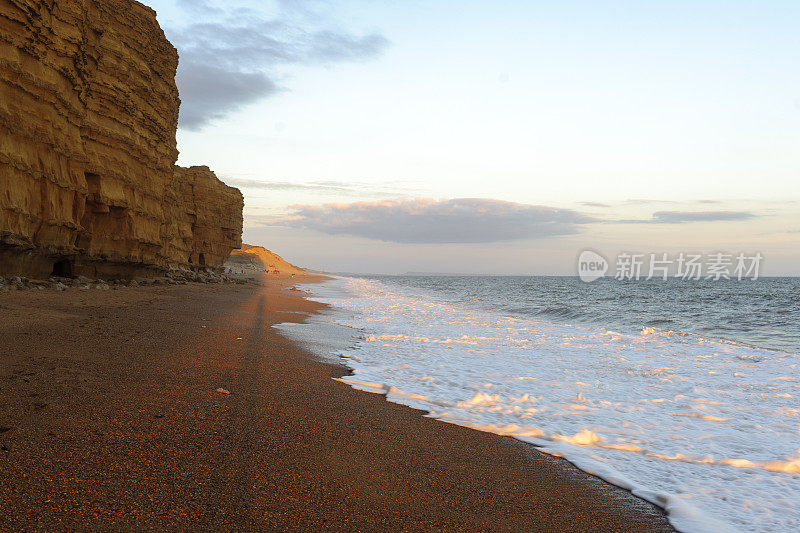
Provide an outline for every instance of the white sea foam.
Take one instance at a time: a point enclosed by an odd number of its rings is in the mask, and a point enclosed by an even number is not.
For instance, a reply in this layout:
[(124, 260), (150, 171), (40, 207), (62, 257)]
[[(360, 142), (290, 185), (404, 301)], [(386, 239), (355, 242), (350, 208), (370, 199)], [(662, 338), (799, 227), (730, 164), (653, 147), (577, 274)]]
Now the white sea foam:
[[(352, 329), (360, 337), (353, 348), (337, 350), (355, 374), (340, 380), (356, 388), (386, 395), (388, 400), (428, 411), (430, 417), (490, 432), (514, 436), (537, 446), (667, 509), (672, 524), (681, 531), (800, 531), (800, 367), (798, 355), (757, 349), (729, 342), (647, 328), (640, 333), (626, 333), (506, 316), (448, 303), (413, 289), (397, 288), (378, 281), (344, 278), (311, 289), (328, 297), (315, 298), (350, 312), (330, 318)], [(290, 335), (310, 326), (285, 325), (281, 328)]]

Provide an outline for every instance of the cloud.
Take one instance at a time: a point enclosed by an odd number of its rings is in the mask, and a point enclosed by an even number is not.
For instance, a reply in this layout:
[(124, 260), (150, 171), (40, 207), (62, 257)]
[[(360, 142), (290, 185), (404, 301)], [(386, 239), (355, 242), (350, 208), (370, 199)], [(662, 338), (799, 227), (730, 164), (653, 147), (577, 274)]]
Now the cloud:
[(249, 189), (257, 189), (277, 191), (309, 191), (332, 192), (352, 192), (354, 188), (338, 182), (325, 182), (297, 183), (282, 181), (260, 181), (226, 177), (225, 182), (229, 185)]
[(591, 207), (604, 208), (608, 208), (613, 207), (609, 204), (598, 202), (594, 202), (588, 201), (590, 202), (582, 202), (581, 204), (585, 206)]
[(675, 224), (701, 222), (730, 221), (739, 221), (752, 219), (758, 216), (752, 213), (744, 211), (658, 211), (653, 214), (652, 219), (638, 220), (629, 220), (611, 221), (618, 223), (649, 224)]
[(299, 229), (309, 229), (332, 235), (343, 234), (382, 241), (402, 243), (482, 243), (548, 237), (578, 233), (581, 225), (597, 220), (572, 210), (486, 199), (455, 199), (438, 201), (431, 199), (416, 199), (342, 204), (327, 204), (319, 206), (304, 205), (292, 206), (295, 211), (291, 216), (267, 220), (270, 225), (281, 225)]
[(653, 214), (654, 221), (660, 223), (682, 223), (695, 222), (718, 221), (730, 221), (747, 220), (757, 217), (753, 213), (742, 211), (697, 211), (693, 212), (681, 211), (660, 211)]
[(640, 199), (627, 199), (624, 203), (628, 205), (638, 205), (657, 204), (661, 203), (672, 204), (679, 203), (672, 200), (645, 199)]
[(389, 186), (384, 186), (355, 182), (347, 183), (339, 181), (314, 181), (302, 183), (283, 181), (266, 181), (245, 179), (229, 177), (223, 177), (226, 184), (244, 189), (255, 190), (284, 191), (297, 191), (332, 195), (366, 197), (375, 197), (388, 198), (402, 196), (407, 196), (411, 189)]
[(211, 14), (221, 14), (222, 10), (214, 5), (208, 0), (177, 0), (176, 5), (182, 9), (196, 13), (201, 13), (206, 15)]
[(189, 63), (187, 67), (179, 69), (176, 79), (179, 86), (182, 103), (180, 110), (180, 125), (189, 130), (197, 130), (214, 120), (222, 118), (228, 114), (278, 91), (277, 85), (265, 74), (260, 72), (238, 72), (222, 67), (198, 63)]
[(258, 11), (244, 7), (242, 2), (217, 3), (207, 0), (179, 0), (177, 5), (193, 15), (199, 14), (205, 19), (179, 28), (167, 28), (170, 38), (179, 51), (180, 58), (177, 79), (181, 100), (180, 125), (185, 129), (198, 130), (213, 121), (282, 90), (277, 80), (279, 67), (292, 64), (317, 65), (369, 59), (382, 53), (389, 41), (379, 33), (356, 35), (338, 28), (321, 16), (312, 17), (319, 2), (280, 2), (281, 8), (277, 16), (267, 19)]

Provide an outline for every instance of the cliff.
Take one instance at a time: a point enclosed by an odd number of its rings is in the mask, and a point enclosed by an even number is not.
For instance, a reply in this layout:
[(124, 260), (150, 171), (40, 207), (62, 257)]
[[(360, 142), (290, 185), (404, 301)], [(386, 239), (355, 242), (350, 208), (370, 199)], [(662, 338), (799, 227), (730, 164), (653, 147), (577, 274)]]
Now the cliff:
[(243, 198), (238, 190), (223, 185), (207, 167), (177, 168), (176, 132), (180, 100), (174, 80), (179, 56), (158, 25), (154, 11), (133, 0), (0, 0), (0, 274), (45, 277), (53, 273), (99, 277), (127, 277), (170, 268), (221, 267), (231, 250), (241, 244)]
[(243, 244), (240, 250), (234, 250), (225, 265), (230, 268), (235, 272), (244, 271), (248, 273), (252, 273), (267, 272), (273, 274), (301, 274), (307, 271), (286, 261), (281, 257), (271, 251), (259, 246), (254, 246)]
[(220, 267), (230, 255), (232, 249), (241, 247), (243, 198), (239, 190), (223, 184), (208, 167), (175, 167), (173, 184), (165, 198), (163, 209), (167, 215), (165, 253), (167, 257), (182, 259), (183, 263), (198, 267)]

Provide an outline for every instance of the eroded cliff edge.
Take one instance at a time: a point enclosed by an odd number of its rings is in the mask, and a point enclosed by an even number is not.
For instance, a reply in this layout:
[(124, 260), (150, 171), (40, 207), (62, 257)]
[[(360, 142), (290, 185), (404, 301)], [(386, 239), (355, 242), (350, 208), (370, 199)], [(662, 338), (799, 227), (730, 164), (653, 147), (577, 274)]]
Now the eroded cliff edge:
[(232, 250), (241, 246), (243, 196), (238, 190), (223, 184), (207, 167), (177, 168), (176, 132), (180, 102), (175, 80), (179, 56), (157, 23), (154, 10), (132, 0), (0, 0), (0, 274), (45, 277), (54, 274), (113, 278), (145, 275), (151, 271), (175, 268), (220, 268)]

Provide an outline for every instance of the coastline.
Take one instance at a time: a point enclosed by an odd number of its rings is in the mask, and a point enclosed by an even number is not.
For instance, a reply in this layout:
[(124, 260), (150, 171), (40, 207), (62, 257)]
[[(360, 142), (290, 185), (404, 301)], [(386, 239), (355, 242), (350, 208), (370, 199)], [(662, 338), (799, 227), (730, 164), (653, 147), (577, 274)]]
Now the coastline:
[(297, 321), (326, 306), (303, 298), (305, 293), (285, 289), (320, 277), (270, 278), (265, 285), (201, 285), (122, 288), (112, 291), (27, 291), (0, 294), (0, 511), (4, 526), (13, 529), (139, 529), (210, 528), (228, 530), (300, 529), (361, 530), (390, 529), (672, 531), (663, 511), (523, 442), (425, 418), (420, 412), (356, 390), (331, 378), (347, 375), (345, 366), (319, 361), (269, 326)]

